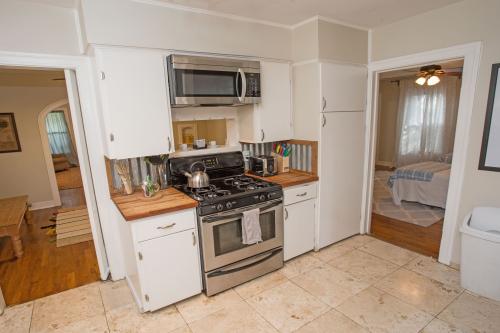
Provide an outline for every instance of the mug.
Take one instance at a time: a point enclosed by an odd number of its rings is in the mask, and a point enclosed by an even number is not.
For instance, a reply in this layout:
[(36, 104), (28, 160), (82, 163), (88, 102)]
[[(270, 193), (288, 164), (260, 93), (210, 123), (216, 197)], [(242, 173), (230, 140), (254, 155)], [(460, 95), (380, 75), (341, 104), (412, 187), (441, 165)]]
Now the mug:
[(180, 150), (183, 151), (187, 151), (188, 149), (188, 145), (186, 144), (180, 144)]
[(209, 146), (212, 148), (216, 148), (217, 146), (217, 144), (215, 140), (213, 140), (209, 142)]

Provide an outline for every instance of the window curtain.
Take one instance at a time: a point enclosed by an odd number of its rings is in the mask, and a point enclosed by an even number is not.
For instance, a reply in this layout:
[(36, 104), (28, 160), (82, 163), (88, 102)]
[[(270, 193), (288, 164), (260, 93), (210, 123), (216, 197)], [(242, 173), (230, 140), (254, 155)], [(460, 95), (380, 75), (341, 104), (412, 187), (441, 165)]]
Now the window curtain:
[(397, 124), (395, 163), (397, 167), (424, 161), (445, 161), (452, 154), (453, 150), (461, 82), (458, 77), (450, 76), (443, 76), (439, 84), (432, 86), (418, 86), (413, 79), (400, 80), (400, 91)]
[(64, 154), (68, 159), (69, 163), (73, 165), (77, 165), (78, 161), (76, 152), (72, 142), (65, 116), (64, 111), (51, 111), (46, 117), (46, 126), (49, 144), (51, 151), (52, 155), (59, 154)]

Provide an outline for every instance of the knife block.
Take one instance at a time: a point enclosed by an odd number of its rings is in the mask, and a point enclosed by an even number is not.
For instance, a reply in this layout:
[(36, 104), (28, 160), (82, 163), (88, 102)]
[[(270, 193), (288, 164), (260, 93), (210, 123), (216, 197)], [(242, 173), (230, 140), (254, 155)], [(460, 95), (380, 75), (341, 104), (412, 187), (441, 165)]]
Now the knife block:
[(272, 155), (276, 157), (277, 161), (278, 173), (284, 173), (289, 172), (289, 156), (287, 156), (285, 157), (275, 153), (272, 153)]

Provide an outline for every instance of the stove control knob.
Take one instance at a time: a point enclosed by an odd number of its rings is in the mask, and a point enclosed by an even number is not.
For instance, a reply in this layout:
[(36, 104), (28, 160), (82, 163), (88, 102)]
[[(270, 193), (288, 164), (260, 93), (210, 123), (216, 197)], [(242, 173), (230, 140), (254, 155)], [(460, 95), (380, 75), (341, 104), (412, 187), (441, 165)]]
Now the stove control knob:
[(231, 202), (227, 202), (226, 204), (226, 208), (229, 209), (233, 208), (232, 207), (232, 203)]
[(218, 211), (222, 211), (224, 208), (223, 204), (222, 203), (218, 203), (216, 207)]
[(272, 193), (268, 193), (267, 196), (267, 197), (269, 200), (272, 199), (272, 195), (273, 197)]
[(264, 201), (266, 198), (267, 197), (263, 194), (261, 194), (259, 198), (261, 200), (259, 201)]

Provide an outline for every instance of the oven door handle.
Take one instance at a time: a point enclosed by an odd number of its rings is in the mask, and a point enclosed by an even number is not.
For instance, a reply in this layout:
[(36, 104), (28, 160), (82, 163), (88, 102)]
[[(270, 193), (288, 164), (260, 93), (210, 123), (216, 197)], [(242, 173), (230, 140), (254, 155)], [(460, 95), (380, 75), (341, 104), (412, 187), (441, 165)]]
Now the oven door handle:
[[(203, 223), (208, 223), (218, 221), (229, 220), (243, 217), (243, 213), (235, 213), (237, 214), (223, 215), (219, 215), (207, 217), (203, 217), (202, 220)], [(262, 213), (278, 205), (282, 204), (282, 200), (279, 200), (268, 205), (260, 208), (260, 212)]]
[(207, 278), (214, 277), (229, 274), (246, 269), (259, 264), (282, 252), (283, 251), (282, 247), (268, 252), (264, 253), (239, 262), (231, 265), (226, 266), (222, 268), (207, 274)]
[(218, 216), (203, 218), (203, 222), (206, 223), (208, 223), (216, 221), (226, 220), (230, 220), (238, 218), (240, 218), (244, 215), (241, 213), (237, 213), (239, 214), (226, 215), (222, 216)]

